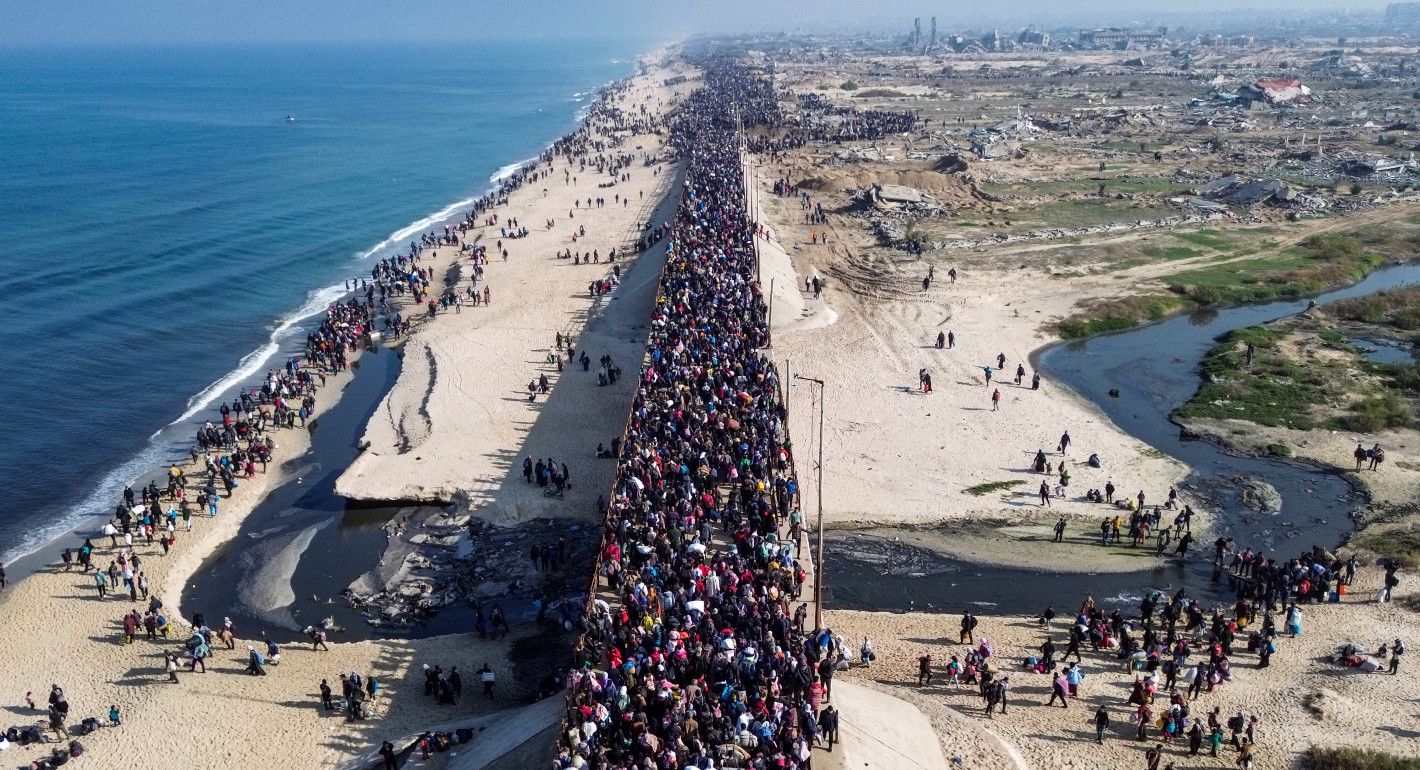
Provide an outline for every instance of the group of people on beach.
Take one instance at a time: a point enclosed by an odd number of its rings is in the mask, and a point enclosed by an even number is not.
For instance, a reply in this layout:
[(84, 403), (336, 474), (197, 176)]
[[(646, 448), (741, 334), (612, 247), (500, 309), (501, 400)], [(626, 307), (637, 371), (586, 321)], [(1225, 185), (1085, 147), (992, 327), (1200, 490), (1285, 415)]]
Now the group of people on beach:
[[(1250, 548), (1235, 549), (1230, 539), (1221, 536), (1215, 545), (1213, 580), (1218, 583), (1225, 574), (1235, 599), (1231, 605), (1209, 603), (1180, 589), (1170, 595), (1146, 589), (1135, 613), (1101, 607), (1087, 595), (1066, 630), (1065, 648), (1060, 657), (1053, 625), (1059, 613), (1049, 605), (1037, 619), (1045, 636), (1040, 645), (1016, 661), (1004, 661), (991, 640), (977, 637), (979, 620), (968, 611), (961, 616), (959, 641), (967, 647), (940, 666), (928, 650), (918, 658), (918, 686), (931, 685), (939, 670), (957, 694), (964, 685), (973, 685), (986, 717), (1006, 712), (1012, 667), (1023, 670), (1016, 679), (1048, 676), (1050, 698), (1042, 705), (1068, 707), (1079, 697), (1087, 674), (1086, 651), (1104, 667), (1122, 666), (1135, 677), (1121, 706), (1128, 717), (1133, 740), (1159, 742), (1147, 752), (1148, 767), (1157, 770), (1174, 743), (1190, 757), (1206, 749), (1214, 758), (1225, 744), (1234, 748), (1238, 767), (1251, 767), (1260, 716), (1241, 712), (1225, 718), (1219, 706), (1204, 714), (1196, 703), (1235, 678), (1238, 655), (1256, 656), (1255, 669), (1268, 668), (1281, 640), (1303, 634), (1303, 605), (1337, 601), (1354, 582), (1358, 566), (1355, 557), (1345, 562), (1318, 547), (1290, 559), (1274, 559)], [(1335, 664), (1379, 672), (1388, 658), (1391, 675), (1398, 671), (1405, 646), (1399, 638), (1372, 654), (1354, 645), (1337, 651)], [(1096, 742), (1103, 743), (1116, 718), (1108, 703), (1099, 705), (1092, 717)], [(1398, 563), (1385, 563), (1385, 586), (1394, 586)], [(1112, 656), (1118, 663), (1102, 662)]]

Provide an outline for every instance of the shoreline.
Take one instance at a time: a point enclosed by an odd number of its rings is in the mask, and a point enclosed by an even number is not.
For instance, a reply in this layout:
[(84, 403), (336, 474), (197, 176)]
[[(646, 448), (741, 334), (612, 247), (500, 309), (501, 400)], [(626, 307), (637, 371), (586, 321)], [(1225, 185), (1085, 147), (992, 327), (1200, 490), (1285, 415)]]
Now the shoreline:
[[(36, 628), (28, 624), (12, 624), (0, 637), (12, 652), (8, 665), (18, 686), (42, 693), (42, 683), (62, 682), (80, 716), (106, 711), (110, 701), (121, 705), (125, 715), (124, 730), (99, 732), (83, 739), (90, 752), (115, 763), (160, 752), (156, 767), (174, 766), (208, 731), (202, 724), (171, 720), (168, 714), (188, 712), (196, 698), (221, 700), (229, 711), (222, 734), (229, 738), (259, 729), (266, 740), (226, 740), (229, 761), (255, 766), (272, 760), (268, 752), (280, 746), (284, 763), (329, 764), (366, 753), (382, 734), (412, 731), (432, 722), (437, 707), (416, 697), (419, 662), (458, 664), (468, 681), (479, 664), (490, 663), (499, 674), (500, 696), (491, 702), (469, 699), (459, 711), (472, 716), (502, 709), (534, 682), (520, 680), (508, 655), (512, 644), (537, 637), (541, 630), (520, 624), (506, 640), (478, 640), (468, 632), (418, 639), (380, 639), (331, 645), (331, 652), (303, 653), (298, 645), (287, 645), (285, 658), (269, 677), (241, 677), (239, 672), (246, 653), (218, 648), (208, 662), (212, 675), (182, 673), (182, 685), (161, 685), (162, 670), (149, 668), (158, 650), (180, 650), (185, 634), (180, 629), (167, 641), (114, 644), (114, 615), (130, 603), (112, 598), (96, 603), (91, 580), (54, 569), (53, 542), (35, 550), (39, 569), (8, 586), (0, 597), (0, 607), (18, 617), (55, 619), (43, 623), (44, 649), (30, 642)], [(225, 498), (216, 523), (196, 515), (191, 535), (178, 528), (177, 552), (165, 559), (155, 547), (135, 542), (156, 596), (162, 596), (175, 628), (180, 628), (181, 589), (215, 552), (229, 545), (250, 513), (272, 489), (290, 482), (290, 474), (309, 448), (310, 430), (277, 431), (278, 448), (266, 473), (242, 482), (232, 498)], [(381, 679), (384, 694), (376, 705), (377, 719), (335, 729), (309, 699), (315, 683), (340, 671), (358, 670)], [(318, 391), (320, 416), (339, 402), (357, 372), (346, 371)], [(494, 277), (495, 301), (512, 302), (519, 292), (513, 287), (499, 287)], [(432, 267), (436, 287), (446, 274), (440, 264), (425, 261), (421, 266)], [(106, 537), (95, 554), (97, 564), (110, 555)], [(488, 213), (517, 216), (520, 210), (495, 206)], [(391, 711), (384, 703), (387, 698), (400, 700), (400, 708)], [(35, 749), (17, 749), (26, 759)], [(479, 309), (464, 307), (463, 318)], [(55, 644), (67, 654), (52, 655)], [(390, 347), (403, 347), (408, 335)]]
[[(283, 355), (299, 355), (300, 347), (290, 345), (310, 331), (312, 321), (321, 317), (329, 305), (344, 301), (357, 293), (349, 280), (312, 287), (300, 304), (270, 319), (268, 340), (242, 355), (234, 366), (188, 397), (177, 417), (153, 430), (144, 446), (99, 472), (92, 492), (66, 505), (65, 512), (85, 507), (91, 498), (96, 499), (105, 482), (141, 458), (144, 452), (161, 449), (155, 463), (142, 467), (128, 483), (135, 488), (153, 478), (162, 483), (164, 471), (173, 458), (186, 457), (192, 430), (202, 424), (201, 415), (215, 412), (214, 405), (231, 398)], [(586, 113), (601, 92), (637, 75), (635, 64), (629, 74), (593, 86), (585, 92), (589, 100), (578, 104), (570, 117), (570, 128), (542, 145), (534, 155), (495, 168), (482, 189), (392, 231), (370, 247), (362, 249), (352, 258), (353, 278), (367, 277), (374, 260), (403, 248), (409, 240), (462, 216), (477, 201), (496, 193), (507, 181), (553, 148), (562, 139), (585, 122)], [(109, 504), (106, 498), (94, 513), (77, 515), (71, 526), (28, 543), (23, 535), (0, 560), (8, 571), (11, 586), (49, 562), (42, 555), (71, 537), (82, 537), (86, 524), (101, 528), (108, 515), (102, 512)], [(152, 444), (167, 432), (177, 433), (175, 444), (163, 449)], [(642, 53), (638, 61), (662, 54), (663, 46)], [(120, 491), (125, 481), (117, 481), (112, 497)]]

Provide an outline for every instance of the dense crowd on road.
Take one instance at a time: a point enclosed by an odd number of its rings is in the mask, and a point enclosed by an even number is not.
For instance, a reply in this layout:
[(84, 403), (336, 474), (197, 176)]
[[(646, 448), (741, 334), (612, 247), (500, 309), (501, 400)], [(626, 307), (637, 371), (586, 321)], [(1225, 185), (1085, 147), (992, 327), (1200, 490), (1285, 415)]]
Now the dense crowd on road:
[(732, 64), (708, 63), (704, 88), (691, 97), (672, 129), (672, 140), (689, 165), (682, 200), (670, 237), (657, 305), (652, 315), (649, 354), (621, 447), (612, 498), (603, 502), (606, 523), (598, 588), (616, 596), (615, 603), (594, 599), (569, 672), (567, 722), (557, 764), (594, 768), (739, 766), (808, 768), (813, 742), (824, 732), (816, 706), (831, 690), (831, 676), (843, 653), (826, 633), (804, 633), (805, 608), (791, 609), (805, 578), (795, 559), (797, 545), (780, 538), (779, 529), (794, 505), (794, 485), (777, 370), (758, 350), (767, 343), (766, 304), (755, 278), (754, 223), (747, 218), (736, 119), (756, 126), (778, 109), (764, 83)]

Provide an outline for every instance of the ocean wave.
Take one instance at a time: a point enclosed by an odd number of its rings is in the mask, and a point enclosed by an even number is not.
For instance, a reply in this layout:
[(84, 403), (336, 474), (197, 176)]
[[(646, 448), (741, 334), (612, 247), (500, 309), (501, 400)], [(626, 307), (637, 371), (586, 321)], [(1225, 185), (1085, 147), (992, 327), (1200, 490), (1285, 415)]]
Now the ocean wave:
[(452, 217), (463, 209), (470, 208), (478, 198), (470, 197), (453, 203), (434, 213), (397, 230), (370, 248), (356, 254), (355, 261), (362, 262), (374, 256), (381, 251), (390, 247), (402, 245), (403, 241), (419, 234)]
[(524, 167), (539, 161), (541, 156), (531, 156), (519, 161), (502, 166), (489, 178), (489, 182), (494, 185), (497, 185), (517, 172)]
[[(170, 423), (169, 427), (185, 422), (195, 417), (210, 406), (226, 392), (253, 377), (262, 370), (274, 355), (280, 350), (282, 342), (291, 336), (299, 323), (322, 313), (349, 292), (344, 283), (325, 287), (308, 293), (306, 301), (296, 310), (280, 319), (265, 344), (244, 356), (235, 368), (189, 399), (184, 413)], [(164, 431), (159, 430), (149, 438), (154, 440)]]
[[(174, 458), (185, 453), (192, 434), (175, 431), (175, 426), (197, 417), (226, 392), (255, 376), (281, 349), (282, 343), (301, 330), (299, 324), (319, 314), (349, 292), (343, 282), (311, 291), (302, 305), (276, 322), (266, 343), (243, 356), (236, 367), (190, 398), (182, 415), (151, 435), (147, 445), (126, 461), (109, 471), (82, 500), (46, 525), (31, 529), (11, 542), (11, 547), (0, 556), (0, 562), (8, 563), (34, 553), (65, 533), (81, 525), (86, 519), (106, 516), (117, 498), (117, 491), (151, 475), (156, 476)], [(373, 246), (355, 254), (353, 262), (365, 263), (382, 251), (403, 243), (469, 209), (482, 195), (462, 199), (396, 230)], [(493, 188), (525, 166), (540, 160), (540, 154), (501, 167), (488, 179)], [(576, 112), (577, 123), (584, 120), (591, 107), (585, 105)]]
[(102, 516), (109, 511), (116, 497), (114, 490), (129, 484), (141, 476), (163, 466), (169, 458), (165, 453), (172, 448), (151, 444), (129, 460), (111, 471), (76, 505), (64, 516), (53, 519), (47, 524), (27, 530), (13, 542), (13, 546), (0, 557), (7, 564), (34, 553), (58, 537), (75, 528), (87, 518)]

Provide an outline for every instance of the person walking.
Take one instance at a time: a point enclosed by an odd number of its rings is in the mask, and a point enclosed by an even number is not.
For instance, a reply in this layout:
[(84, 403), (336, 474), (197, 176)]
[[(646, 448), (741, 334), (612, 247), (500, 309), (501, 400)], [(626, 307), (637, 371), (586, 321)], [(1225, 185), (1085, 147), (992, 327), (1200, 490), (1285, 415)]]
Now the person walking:
[(1063, 542), (1063, 537), (1066, 526), (1066, 517), (1062, 514), (1054, 527), (1054, 542)]
[(819, 719), (819, 726), (827, 743), (827, 750), (832, 753), (834, 744), (839, 741), (839, 711), (831, 704), (822, 709)]
[(999, 411), (999, 405), (1001, 401), (1001, 393), (999, 388), (995, 388), (991, 396), (992, 411)]
[(1097, 743), (1102, 745), (1105, 732), (1110, 724), (1110, 716), (1105, 706), (1101, 705), (1097, 710), (1094, 716), (1094, 722), (1096, 733)]
[(496, 679), (494, 672), (486, 662), (479, 671), (480, 679), (483, 685), (483, 690), (486, 697), (490, 699), (494, 699), (494, 690)]
[(1068, 692), (1066, 680), (1060, 672), (1057, 671), (1052, 673), (1052, 695), (1046, 706), (1052, 706), (1058, 697), (1061, 703), (1063, 708), (1068, 708)]
[(1050, 489), (1047, 481), (1041, 481), (1038, 491), (1042, 507), (1048, 507), (1051, 505), (1050, 500)]

